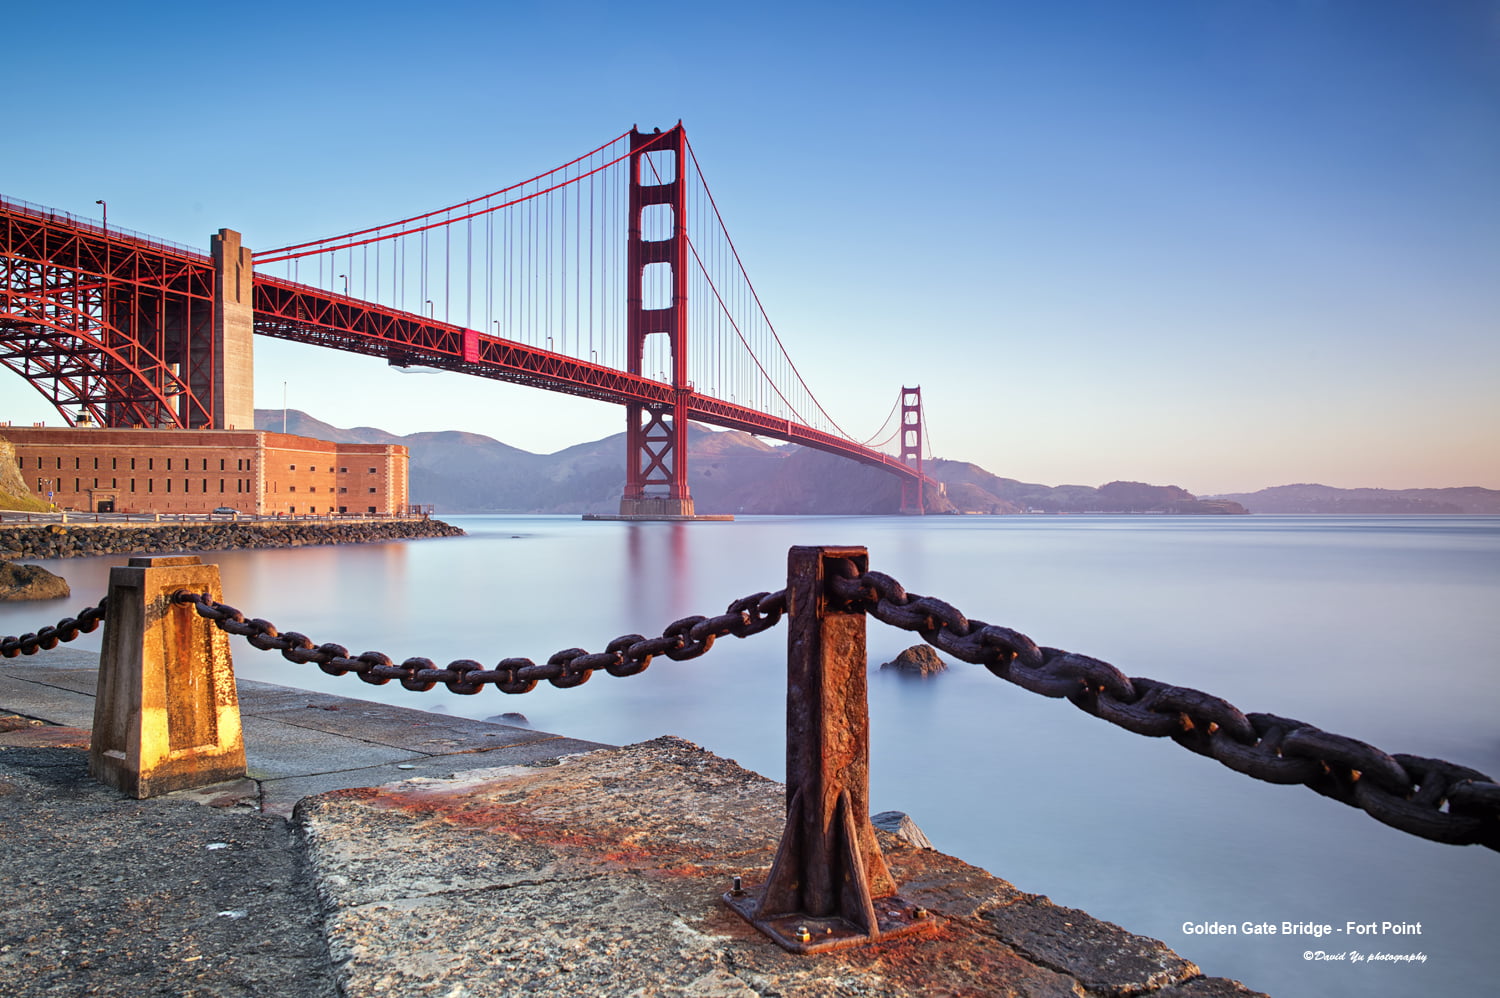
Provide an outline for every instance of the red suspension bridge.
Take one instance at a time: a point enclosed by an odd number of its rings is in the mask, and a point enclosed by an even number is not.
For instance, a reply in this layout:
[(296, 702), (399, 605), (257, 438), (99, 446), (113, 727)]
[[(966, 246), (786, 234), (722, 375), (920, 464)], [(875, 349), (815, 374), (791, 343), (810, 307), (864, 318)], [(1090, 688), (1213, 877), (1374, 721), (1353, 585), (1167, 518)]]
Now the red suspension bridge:
[(886, 469), (903, 480), (902, 512), (922, 512), (924, 435), (919, 388), (905, 388), (876, 436), (859, 441), (835, 423), (798, 372), (745, 270), (680, 123), (667, 131), (630, 131), (553, 170), (476, 198), (354, 232), (252, 253), (226, 228), (213, 237), (210, 254), (34, 205), (0, 198), (0, 363), (28, 380), (70, 422), (113, 427), (248, 428), (253, 426), (252, 333), (386, 358), (390, 364), (456, 371), (619, 404), (627, 411), (627, 477), (619, 510), (625, 515), (692, 515), (685, 434), (690, 420), (792, 442)]

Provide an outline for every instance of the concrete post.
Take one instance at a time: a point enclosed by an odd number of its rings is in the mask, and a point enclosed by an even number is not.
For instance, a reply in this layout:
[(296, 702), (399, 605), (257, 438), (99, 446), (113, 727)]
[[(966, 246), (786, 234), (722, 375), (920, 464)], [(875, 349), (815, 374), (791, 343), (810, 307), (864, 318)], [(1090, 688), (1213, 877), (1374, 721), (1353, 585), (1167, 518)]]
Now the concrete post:
[(217, 565), (202, 565), (196, 556), (131, 558), (127, 566), (112, 568), (90, 750), (90, 772), (93, 777), (138, 799), (240, 778), (247, 773), (241, 722), (227, 634), (196, 614), (192, 606), (173, 604), (170, 596), (179, 589), (207, 592), (216, 600), (223, 599)]

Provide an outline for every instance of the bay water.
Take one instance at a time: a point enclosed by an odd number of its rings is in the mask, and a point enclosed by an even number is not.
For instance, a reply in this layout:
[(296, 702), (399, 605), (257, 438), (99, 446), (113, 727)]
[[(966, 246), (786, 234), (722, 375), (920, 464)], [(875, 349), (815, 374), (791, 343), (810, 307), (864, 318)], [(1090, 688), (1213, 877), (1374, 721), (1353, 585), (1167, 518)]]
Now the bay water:
[[(744, 517), (733, 523), (621, 523), (538, 516), (448, 516), (468, 537), (383, 544), (204, 554), (221, 567), (226, 601), (287, 631), (401, 658), (544, 659), (565, 647), (600, 650), (618, 634), (655, 634), (683, 615), (720, 613), (736, 597), (785, 587), (787, 548), (800, 544), (866, 545), (872, 567), (987, 622), (1018, 628), (1038, 642), (1109, 660), (1128, 674), (1206, 690), (1241, 707), (1303, 720), (1396, 753), (1435, 756), (1500, 775), (1500, 517)], [(1303, 788), (1265, 785), (1162, 740), (1134, 735), (961, 663), (925, 681), (877, 669), (917, 638), (869, 621), (873, 809), (908, 811), (938, 847), (1030, 890), (1163, 941), (1204, 969), (1283, 998), (1481, 993), (1496, 976), (1493, 933), (1500, 924), (1500, 854), (1421, 841)], [(602, 673), (575, 690), (542, 687), (528, 695), (417, 693), (325, 674), (233, 642), (238, 676), (480, 719), (517, 710), (536, 728), (615, 744), (676, 734), (777, 779), (784, 777), (785, 625), (747, 639), (722, 638), (703, 658), (679, 663), (658, 657), (644, 674), (619, 680)], [(0, 634), (33, 630), (102, 596), (114, 557), (42, 562), (73, 585), (70, 603), (0, 605)], [(77, 645), (98, 648), (98, 631)]]

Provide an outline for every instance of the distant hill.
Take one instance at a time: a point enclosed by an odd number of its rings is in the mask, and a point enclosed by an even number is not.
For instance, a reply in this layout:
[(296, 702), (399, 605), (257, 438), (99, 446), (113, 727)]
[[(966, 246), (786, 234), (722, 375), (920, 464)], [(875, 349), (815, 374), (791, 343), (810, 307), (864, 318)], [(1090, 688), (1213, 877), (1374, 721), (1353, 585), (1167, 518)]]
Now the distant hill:
[(1210, 498), (1240, 503), (1253, 513), (1276, 514), (1335, 514), (1358, 515), (1426, 514), (1500, 514), (1500, 491), (1475, 487), (1394, 490), (1376, 489), (1342, 489), (1316, 484), (1295, 484), (1268, 488), (1252, 493), (1220, 495)]
[[(410, 500), (450, 512), (521, 512), (572, 513), (616, 511), (625, 475), (624, 433), (541, 456), (521, 450), (482, 435), (457, 431), (432, 432), (398, 436), (374, 427), (338, 428), (296, 410), (256, 410), (257, 428), (288, 432), (337, 442), (403, 444), (410, 448)], [(773, 445), (742, 431), (717, 431), (692, 423), (688, 431), (689, 485), (699, 513), (782, 514), (888, 514), (900, 511), (900, 480), (880, 469), (791, 444)], [(997, 514), (1038, 512), (1243, 513), (1234, 502), (1199, 500), (1179, 487), (1116, 482), (1099, 487), (1037, 485), (1001, 478), (969, 463), (933, 460), (924, 466), (930, 476), (944, 483), (944, 491), (925, 496), (928, 512)]]
[(1061, 513), (1109, 513), (1240, 514), (1246, 511), (1235, 502), (1201, 500), (1177, 486), (1157, 486), (1140, 483), (1117, 481), (1096, 488), (1077, 485), (1046, 486), (995, 476), (974, 464), (932, 459), (924, 469), (947, 485), (947, 498), (962, 512), (1002, 514), (1032, 512)]

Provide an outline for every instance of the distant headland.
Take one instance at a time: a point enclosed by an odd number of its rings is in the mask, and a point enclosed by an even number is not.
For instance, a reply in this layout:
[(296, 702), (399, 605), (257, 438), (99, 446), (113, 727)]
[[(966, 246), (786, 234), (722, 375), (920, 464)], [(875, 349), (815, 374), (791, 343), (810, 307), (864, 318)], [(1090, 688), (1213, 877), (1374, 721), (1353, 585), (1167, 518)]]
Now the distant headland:
[[(401, 436), (374, 427), (338, 428), (296, 410), (256, 410), (256, 427), (292, 432), (338, 442), (404, 444), (410, 449), (410, 496), (413, 503), (430, 504), (442, 512), (580, 513), (616, 511), (624, 472), (621, 434), (544, 455), (530, 453), (482, 435), (460, 431), (425, 432)], [(1116, 481), (1100, 486), (1034, 484), (997, 476), (972, 463), (932, 459), (923, 468), (944, 486), (945, 494), (928, 501), (930, 511), (955, 514), (1098, 513), (1180, 514), (1307, 513), (1382, 514), (1397, 513), (1500, 514), (1500, 491), (1478, 488), (1392, 490), (1331, 488), (1319, 485), (1290, 485), (1245, 494), (1197, 496), (1178, 486)], [(796, 515), (889, 514), (900, 509), (900, 485), (895, 478), (876, 469), (794, 445), (775, 445), (740, 431), (715, 431), (693, 424), (689, 432), (690, 484), (699, 512)]]

